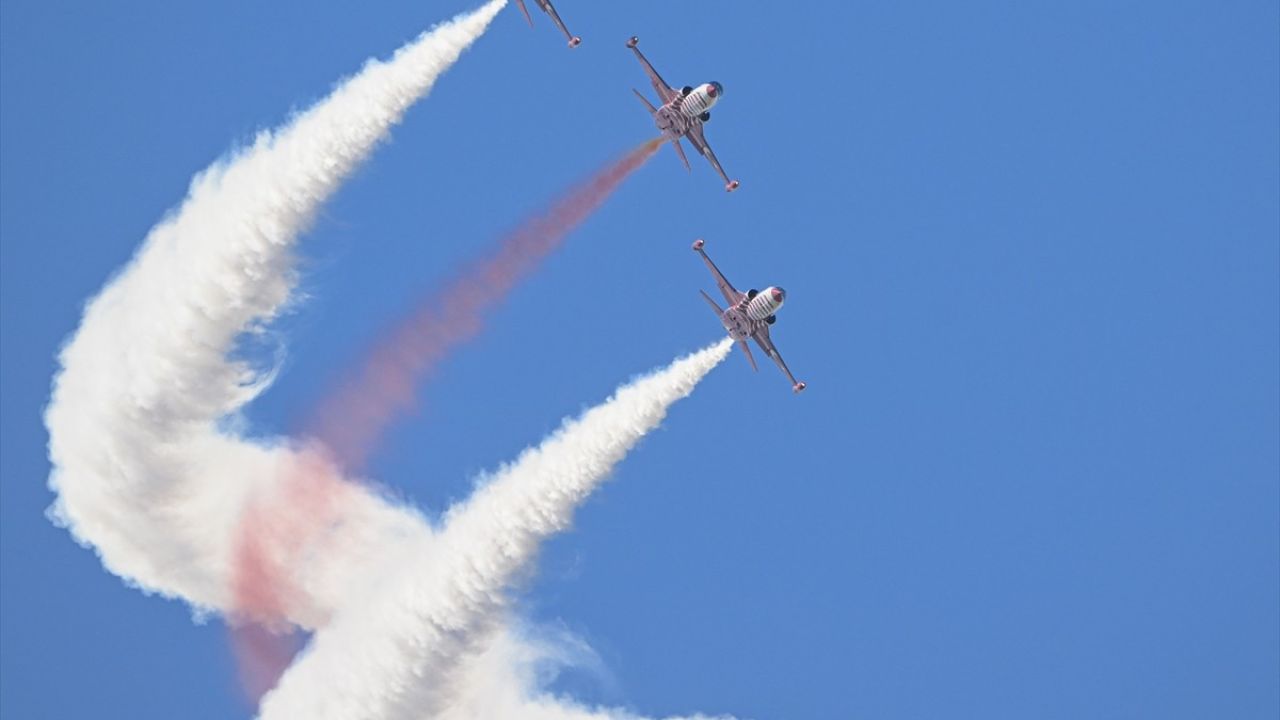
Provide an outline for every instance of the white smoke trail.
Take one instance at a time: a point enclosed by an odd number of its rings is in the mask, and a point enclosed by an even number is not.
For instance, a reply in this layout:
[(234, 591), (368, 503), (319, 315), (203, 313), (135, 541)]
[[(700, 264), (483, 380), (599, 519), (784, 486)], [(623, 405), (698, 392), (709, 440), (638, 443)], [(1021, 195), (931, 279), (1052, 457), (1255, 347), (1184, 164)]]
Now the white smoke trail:
[[(227, 580), (232, 530), (251, 488), (279, 475), (277, 467), (288, 455), (219, 433), (218, 420), (238, 410), (270, 382), (245, 363), (227, 359), (242, 333), (257, 332), (281, 310), (294, 283), (292, 247), (319, 207), (382, 140), (408, 109), (485, 29), (506, 0), (493, 0), (479, 9), (428, 31), (383, 62), (375, 60), (277, 133), (262, 133), (251, 148), (195, 177), (187, 199), (174, 215), (153, 229), (131, 264), (88, 305), (80, 329), (65, 347), (45, 420), (50, 434), (51, 487), (58, 496), (50, 514), (81, 542), (96, 548), (108, 570), (147, 590), (187, 599), (196, 606), (226, 608), (230, 599)], [(378, 527), (425, 536), (425, 527), (414, 517), (366, 497), (361, 512)], [(318, 610), (297, 610), (299, 623), (314, 623), (324, 615)], [(337, 598), (316, 598), (318, 607), (332, 607)], [(341, 559), (330, 557), (332, 572), (342, 572)], [(324, 587), (343, 587), (346, 583), (318, 583)]]
[[(575, 509), (640, 439), (660, 423), (672, 403), (688, 395), (704, 375), (727, 356), (732, 342), (726, 339), (620, 388), (612, 398), (565, 425), (537, 448), (530, 449), (477, 490), (471, 499), (451, 511), (432, 549), (424, 548), (419, 560), (368, 604), (343, 609), (313, 639), (312, 647), (286, 673), (279, 686), (262, 700), (261, 718), (375, 718), (384, 719), (435, 717), (474, 700), (458, 690), (467, 685), (466, 673), (497, 637), (505, 618), (507, 590), (520, 573), (528, 567), (543, 539), (567, 526)], [(545, 699), (543, 711), (582, 712)]]

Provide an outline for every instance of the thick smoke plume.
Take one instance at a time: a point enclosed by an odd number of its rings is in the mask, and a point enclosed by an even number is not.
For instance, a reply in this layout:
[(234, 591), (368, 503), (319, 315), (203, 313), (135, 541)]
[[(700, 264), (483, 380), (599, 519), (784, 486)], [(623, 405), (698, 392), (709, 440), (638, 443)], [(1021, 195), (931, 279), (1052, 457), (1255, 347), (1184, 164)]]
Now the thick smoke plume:
[[(220, 431), (218, 425), (252, 399), (272, 379), (247, 364), (229, 359), (243, 334), (260, 334), (285, 305), (295, 281), (293, 247), (320, 207), (434, 83), (483, 32), (506, 0), (493, 0), (476, 11), (439, 26), (403, 47), (388, 61), (372, 61), (328, 96), (275, 133), (262, 132), (251, 146), (197, 176), (183, 205), (152, 230), (133, 260), (87, 307), (80, 328), (64, 347), (46, 419), (53, 470), (48, 484), (58, 497), (49, 514), (83, 543), (96, 549), (108, 569), (144, 590), (186, 599), (198, 608), (235, 609), (231, 579), (233, 535), (247, 498), (295, 462), (292, 453), (248, 443)], [(347, 591), (344, 560), (359, 564), (365, 538), (355, 538), (321, 568), (331, 578), (311, 578), (312, 595), (284, 610), (295, 623), (312, 626), (322, 621)], [(399, 532), (420, 522), (409, 514), (367, 497), (348, 503), (347, 514)]]

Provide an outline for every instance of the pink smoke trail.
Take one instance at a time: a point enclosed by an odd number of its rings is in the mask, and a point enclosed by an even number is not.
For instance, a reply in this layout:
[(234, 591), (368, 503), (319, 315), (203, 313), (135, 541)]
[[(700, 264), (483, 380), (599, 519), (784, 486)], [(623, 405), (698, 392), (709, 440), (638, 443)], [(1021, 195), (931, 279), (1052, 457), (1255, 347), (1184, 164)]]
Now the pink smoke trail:
[(510, 290), (563, 242), (566, 236), (598, 209), (613, 192), (660, 147), (661, 139), (643, 144), (571, 191), (542, 215), (530, 219), (505, 238), (493, 254), (477, 262), (430, 300), (372, 351), (359, 374), (319, 407), (311, 435), (325, 445), (342, 467), (361, 468), (377, 442), (392, 421), (414, 405), (415, 387), (456, 347), (480, 333), (485, 313), (508, 295)]
[(486, 313), (505, 298), (515, 284), (527, 276), (659, 149), (662, 139), (648, 141), (568, 192), (543, 214), (529, 219), (503, 239), (494, 252), (472, 265), (375, 346), (352, 379), (319, 404), (304, 435), (315, 441), (287, 470), (279, 487), (270, 495), (250, 504), (243, 515), (234, 560), (233, 587), (240, 620), (233, 631), (233, 644), (240, 663), (243, 686), (255, 701), (278, 680), (300, 643), (298, 639), (280, 633), (288, 609), (301, 600), (293, 575), (301, 555), (341, 519), (342, 497), (353, 488), (339, 479), (336, 471), (359, 472), (390, 423), (414, 406), (415, 389), (450, 352), (479, 333)]

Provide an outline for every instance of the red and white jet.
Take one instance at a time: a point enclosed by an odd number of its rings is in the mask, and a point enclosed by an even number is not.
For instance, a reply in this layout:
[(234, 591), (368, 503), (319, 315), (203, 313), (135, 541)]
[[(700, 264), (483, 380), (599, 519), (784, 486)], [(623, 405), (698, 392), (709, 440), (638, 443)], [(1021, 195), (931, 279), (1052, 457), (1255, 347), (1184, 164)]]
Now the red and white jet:
[(746, 340), (751, 337), (760, 347), (779, 367), (792, 383), (793, 392), (799, 393), (806, 388), (806, 384), (796, 380), (771, 341), (769, 327), (775, 323), (777, 310), (784, 304), (786, 293), (781, 287), (771, 286), (762, 291), (752, 289), (746, 293), (738, 292), (718, 269), (704, 251), (704, 241), (698, 238), (691, 247), (699, 253), (713, 275), (722, 294), (729, 304), (728, 309), (721, 309), (715, 301), (702, 290), (702, 295), (715, 311), (726, 331), (739, 345), (753, 368), (758, 370)]
[[(570, 33), (549, 0), (533, 0), (538, 6), (542, 10), (548, 14), (556, 25), (568, 40), (568, 46), (571, 48), (577, 47), (581, 42), (581, 38)], [(523, 0), (515, 0), (520, 9), (531, 27), (533, 26), (532, 18)]]
[(709, 109), (724, 95), (723, 86), (718, 82), (705, 83), (697, 87), (685, 86), (678, 92), (665, 82), (637, 47), (638, 38), (634, 36), (627, 41), (627, 46), (633, 50), (644, 68), (662, 104), (657, 109), (638, 91), (633, 91), (654, 117), (657, 126), (670, 141), (688, 170), (689, 162), (680, 143), (682, 137), (688, 139), (698, 152), (706, 157), (725, 182), (726, 191), (731, 192), (739, 187), (739, 181), (729, 179), (706, 140), (702, 126), (710, 119)]

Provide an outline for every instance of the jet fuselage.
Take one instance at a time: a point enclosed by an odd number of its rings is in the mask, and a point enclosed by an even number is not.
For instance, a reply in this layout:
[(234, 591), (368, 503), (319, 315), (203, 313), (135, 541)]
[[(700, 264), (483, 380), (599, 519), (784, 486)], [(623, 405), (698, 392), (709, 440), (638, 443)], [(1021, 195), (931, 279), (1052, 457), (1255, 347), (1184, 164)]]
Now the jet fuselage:
[(746, 295), (736, 304), (726, 309), (721, 316), (722, 325), (732, 338), (736, 341), (744, 340), (752, 336), (761, 326), (766, 325), (785, 301), (785, 291), (778, 287), (770, 287), (752, 296)]
[(654, 115), (656, 127), (670, 138), (683, 137), (696, 122), (700, 122), (702, 117), (715, 105), (723, 94), (723, 86), (717, 82), (710, 82), (691, 89), (688, 94), (679, 95), (655, 111)]

